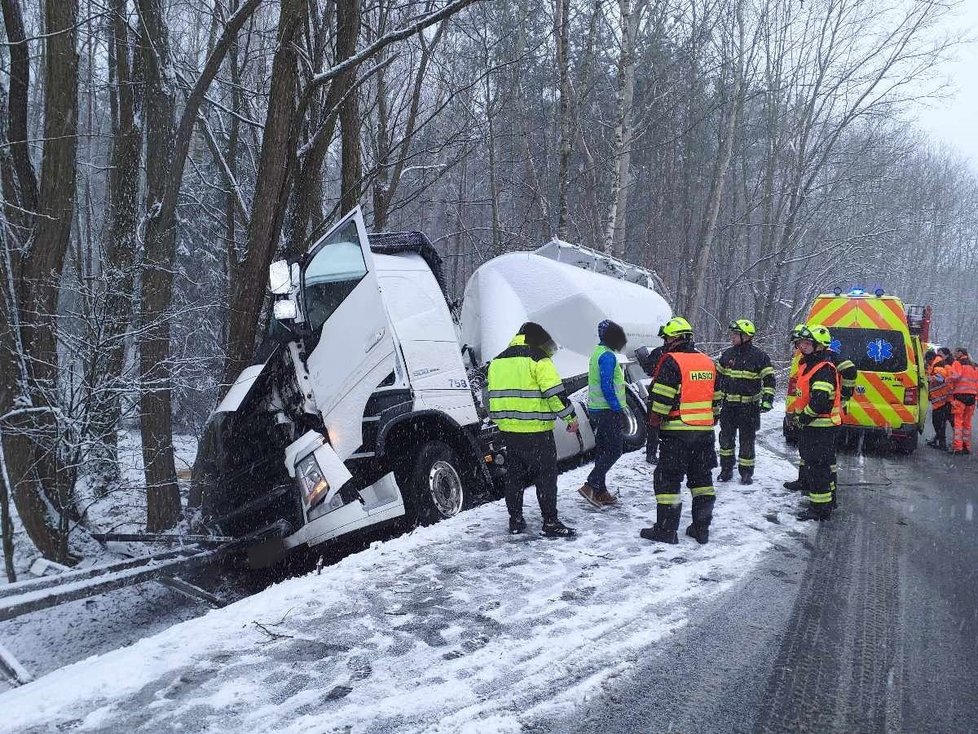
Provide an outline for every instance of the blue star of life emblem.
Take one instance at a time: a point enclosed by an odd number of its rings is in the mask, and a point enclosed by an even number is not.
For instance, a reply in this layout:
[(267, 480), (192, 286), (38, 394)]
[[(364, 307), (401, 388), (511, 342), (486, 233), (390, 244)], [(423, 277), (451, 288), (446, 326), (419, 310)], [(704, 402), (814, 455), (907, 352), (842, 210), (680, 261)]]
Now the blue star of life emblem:
[(883, 339), (877, 339), (867, 344), (867, 354), (875, 363), (881, 363), (893, 357), (893, 347), (889, 342)]

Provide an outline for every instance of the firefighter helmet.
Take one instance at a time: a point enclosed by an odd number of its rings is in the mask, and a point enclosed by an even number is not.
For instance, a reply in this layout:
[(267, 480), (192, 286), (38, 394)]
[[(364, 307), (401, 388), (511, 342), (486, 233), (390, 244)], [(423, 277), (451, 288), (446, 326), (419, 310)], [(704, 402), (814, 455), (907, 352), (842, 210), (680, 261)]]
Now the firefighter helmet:
[(813, 324), (806, 327), (807, 335), (802, 337), (810, 339), (817, 344), (823, 347), (828, 348), (831, 344), (832, 338), (828, 328), (820, 324)]
[(658, 334), (662, 339), (681, 337), (691, 337), (693, 334), (693, 329), (689, 322), (684, 318), (679, 316), (675, 316), (667, 321), (659, 330)]
[(795, 325), (792, 329), (790, 333), (790, 341), (796, 341), (803, 338), (803, 334), (806, 330), (805, 325), (800, 323)]
[(748, 337), (752, 337), (755, 335), (756, 331), (755, 325), (750, 320), (744, 319), (738, 319), (730, 322), (729, 327), (729, 331), (737, 332)]

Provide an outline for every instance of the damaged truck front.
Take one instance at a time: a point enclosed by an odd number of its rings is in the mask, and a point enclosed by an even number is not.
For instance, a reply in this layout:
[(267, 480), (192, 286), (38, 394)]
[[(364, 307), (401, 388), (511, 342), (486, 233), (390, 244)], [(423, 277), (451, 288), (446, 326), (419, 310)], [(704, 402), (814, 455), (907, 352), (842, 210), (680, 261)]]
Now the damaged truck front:
[[(487, 419), (481, 376), (493, 354), (480, 355), (479, 344), (461, 346), (458, 334), (471, 331), (453, 321), (445, 291), (440, 258), (421, 232), (368, 234), (358, 208), (322, 236), (297, 263), (275, 262), (269, 271), (274, 316), (266, 359), (241, 373), (207, 423), (195, 467), (191, 505), (202, 524), (223, 535), (263, 537), (275, 557), (301, 545), (312, 546), (399, 519), (413, 526), (453, 516), (469, 505), (501, 495), (504, 454), (497, 431)], [(594, 448), (581, 391), (571, 397), (582, 423), (581, 436), (558, 436), (558, 452), (564, 460)], [(650, 289), (657, 302), (652, 321), (668, 319), (668, 306)], [(573, 328), (590, 334), (595, 327), (571, 313)], [(526, 253), (536, 261), (572, 271), (575, 267)], [(634, 413), (642, 410), (636, 386), (630, 386)], [(522, 315), (499, 303), (511, 321)], [(511, 335), (520, 324), (505, 324)], [(640, 288), (629, 282), (618, 287)], [(610, 280), (591, 272), (588, 277)]]

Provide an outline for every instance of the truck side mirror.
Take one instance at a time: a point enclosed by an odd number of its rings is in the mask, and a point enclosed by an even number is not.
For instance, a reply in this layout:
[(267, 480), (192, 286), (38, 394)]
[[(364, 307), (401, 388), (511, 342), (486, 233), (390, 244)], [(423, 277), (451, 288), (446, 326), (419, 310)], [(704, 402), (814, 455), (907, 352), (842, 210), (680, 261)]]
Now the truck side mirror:
[(291, 269), (287, 261), (281, 260), (272, 263), (269, 267), (269, 275), (268, 288), (271, 293), (275, 295), (288, 295), (292, 288)]
[(282, 299), (275, 302), (273, 306), (273, 315), (276, 320), (281, 321), (290, 321), (295, 320), (298, 316), (298, 311), (296, 302), (290, 299)]

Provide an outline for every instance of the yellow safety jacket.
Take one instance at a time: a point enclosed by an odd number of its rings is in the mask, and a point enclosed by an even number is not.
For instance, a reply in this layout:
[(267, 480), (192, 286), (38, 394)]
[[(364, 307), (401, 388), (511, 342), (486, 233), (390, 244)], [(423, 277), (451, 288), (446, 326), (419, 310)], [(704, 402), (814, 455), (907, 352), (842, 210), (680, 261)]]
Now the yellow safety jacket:
[(504, 432), (523, 433), (551, 432), (556, 418), (573, 419), (573, 408), (565, 396), (565, 389), (552, 361), (546, 351), (526, 345), (525, 336), (517, 335), (505, 350), (490, 363), (488, 374), (489, 408), (491, 420)]

